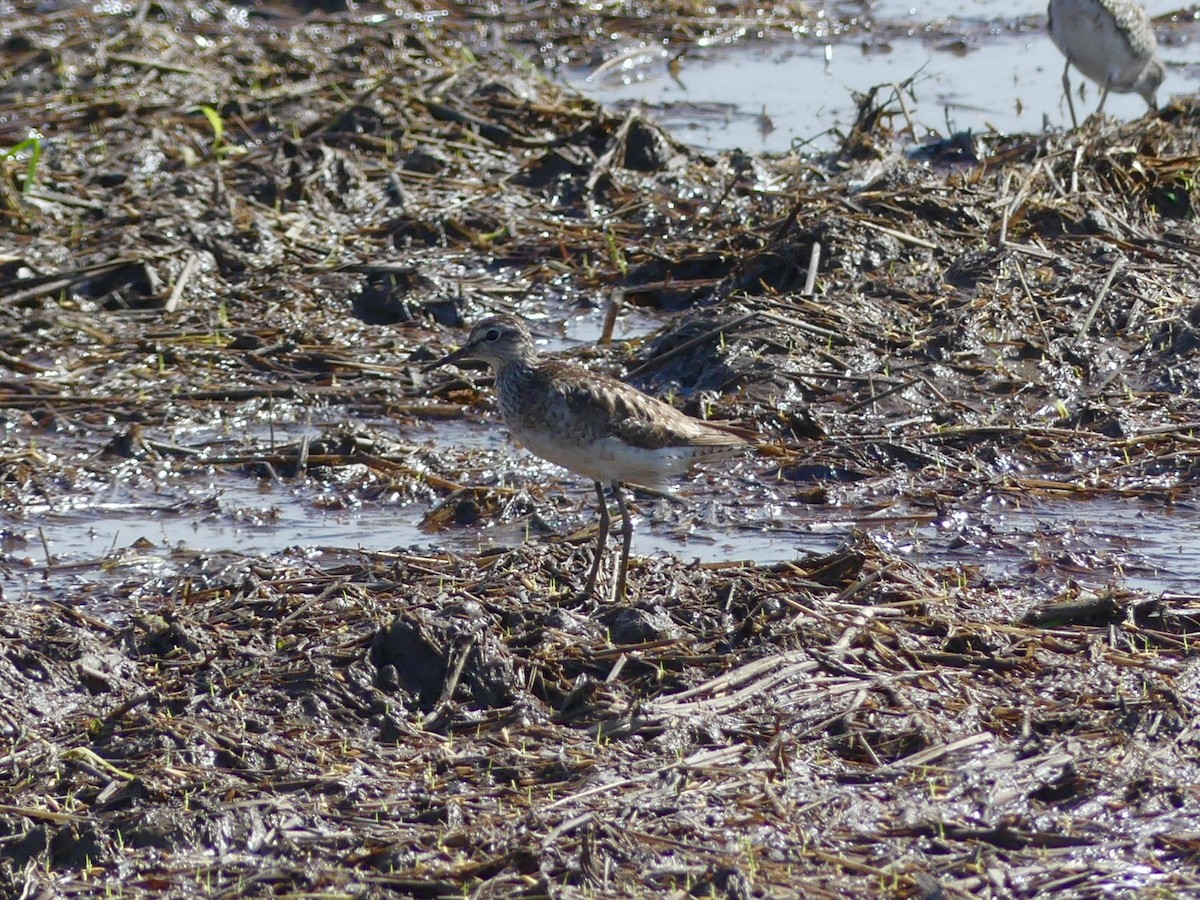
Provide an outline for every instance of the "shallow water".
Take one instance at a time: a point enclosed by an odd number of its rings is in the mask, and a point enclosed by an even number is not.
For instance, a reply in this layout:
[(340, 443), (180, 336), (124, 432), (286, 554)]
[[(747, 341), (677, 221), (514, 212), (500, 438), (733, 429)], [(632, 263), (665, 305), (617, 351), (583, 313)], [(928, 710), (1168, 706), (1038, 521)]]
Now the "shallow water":
[[(940, 522), (927, 510), (815, 505), (798, 501), (791, 485), (774, 483), (759, 460), (742, 460), (727, 471), (708, 471), (682, 483), (675, 497), (636, 496), (635, 555), (671, 554), (687, 562), (772, 564), (832, 552), (861, 530), (888, 550), (919, 564), (974, 568), (1003, 581), (1036, 584), (1051, 594), (1072, 582), (1096, 588), (1118, 585), (1151, 593), (1200, 591), (1200, 512), (1190, 506), (1167, 507), (1136, 500), (1027, 500), (1018, 505), (1000, 497), (953, 509)], [(328, 550), (449, 549), (466, 553), (548, 539), (529, 517), (429, 532), (420, 523), (435, 503), (386, 496), (359, 500), (354, 489), (316, 479), (261, 481), (221, 467), (178, 484), (151, 503), (142, 498), (117, 503), (111, 496), (77, 497), (69, 511), (30, 509), (22, 521), (8, 521), (0, 586), (8, 596), (54, 597), (67, 579), (72, 587), (180, 571), (195, 555), (227, 552), (245, 556)], [(589, 485), (509, 444), (501, 427), (486, 422), (423, 422), (405, 437), (451, 454), (470, 454), (465, 483), (494, 484), (498, 476), (506, 486), (528, 490), (538, 517), (561, 536), (595, 522), (595, 500)]]
[[(910, 108), (920, 138), (963, 131), (1032, 132), (1071, 125), (1061, 83), (1064, 60), (1044, 29), (1045, 3), (1005, 4), (1003, 19), (989, 18), (996, 5), (941, 0), (929, 3), (880, 2), (872, 5), (872, 20), (900, 25), (900, 36), (863, 41), (860, 34), (828, 44), (808, 37), (785, 43), (764, 43), (742, 38), (710, 47), (689, 49), (670, 74), (666, 64), (678, 51), (652, 46), (596, 77), (593, 70), (575, 69), (559, 73), (573, 88), (608, 103), (641, 103), (680, 140), (710, 151), (739, 148), (748, 152), (784, 152), (797, 145), (826, 150), (836, 144), (831, 128), (844, 132), (853, 124), (856, 106), (851, 93), (916, 76)], [(1200, 83), (1195, 23), (1173, 32), (1171, 45), (1160, 31), (1160, 54), (1168, 68), (1158, 99), (1163, 106), (1172, 95), (1194, 93)], [(1104, 113), (1122, 119), (1137, 118), (1148, 111), (1141, 96), (1112, 94)], [(1098, 87), (1088, 81), (1082, 101), (1076, 92), (1076, 112), (1081, 118), (1091, 113), (1099, 99)], [(1153, 16), (1179, 10), (1178, 3), (1156, 2), (1145, 4)], [(1078, 92), (1080, 76), (1072, 70), (1072, 83)]]
[[(605, 308), (582, 311), (550, 310), (552, 318), (534, 329), (542, 352), (556, 352), (567, 351), (578, 346), (595, 344), (603, 333)], [(615, 341), (630, 340), (648, 335), (662, 328), (663, 321), (661, 317), (635, 306), (623, 306), (615, 322), (612, 336)]]

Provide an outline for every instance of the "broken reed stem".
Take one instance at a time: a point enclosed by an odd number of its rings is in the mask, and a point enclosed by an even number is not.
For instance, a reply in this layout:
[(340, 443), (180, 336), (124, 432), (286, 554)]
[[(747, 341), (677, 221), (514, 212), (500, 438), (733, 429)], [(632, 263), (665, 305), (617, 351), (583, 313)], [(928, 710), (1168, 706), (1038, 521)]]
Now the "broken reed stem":
[(1102, 286), (1089, 310), (1087, 315), (1077, 331), (1075, 340), (1081, 340), (1088, 331), (1118, 272), (1124, 265), (1124, 258), (1119, 256), (1113, 260)]
[(811, 249), (807, 273), (802, 295), (806, 297), (811, 297), (814, 295), (817, 275), (821, 254), (821, 245), (819, 241), (814, 241)]
[(182, 270), (164, 306), (164, 313), (174, 312), (178, 307), (184, 291), (196, 268), (199, 258), (198, 254), (193, 253), (189, 255), (185, 262)]
[(1042, 319), (1037, 304), (1027, 280), (1022, 262), (1018, 257), (1016, 261), (1016, 272), (1026, 298), (1029, 302), (1031, 310), (1044, 340), (1043, 349), (1050, 347), (1050, 337), (1045, 324)]
[(623, 292), (616, 291), (607, 305), (601, 334), (596, 344), (604, 345), (611, 344), (616, 321), (623, 305)]

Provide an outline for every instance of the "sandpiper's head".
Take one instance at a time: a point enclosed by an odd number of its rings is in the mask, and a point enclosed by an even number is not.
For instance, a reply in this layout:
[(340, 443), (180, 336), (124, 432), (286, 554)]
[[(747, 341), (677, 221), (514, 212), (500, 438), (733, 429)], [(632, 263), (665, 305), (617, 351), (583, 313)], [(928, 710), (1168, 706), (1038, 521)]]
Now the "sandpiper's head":
[(1157, 110), (1157, 91), (1165, 77), (1165, 70), (1159, 59), (1155, 57), (1148, 62), (1135, 83), (1133, 89), (1145, 99), (1151, 110)]
[(474, 326), (466, 343), (457, 350), (438, 360), (423, 367), (424, 372), (451, 363), (466, 361), (481, 361), (496, 369), (509, 362), (530, 362), (536, 355), (536, 349), (532, 335), (520, 319), (512, 315), (500, 314), (486, 318)]

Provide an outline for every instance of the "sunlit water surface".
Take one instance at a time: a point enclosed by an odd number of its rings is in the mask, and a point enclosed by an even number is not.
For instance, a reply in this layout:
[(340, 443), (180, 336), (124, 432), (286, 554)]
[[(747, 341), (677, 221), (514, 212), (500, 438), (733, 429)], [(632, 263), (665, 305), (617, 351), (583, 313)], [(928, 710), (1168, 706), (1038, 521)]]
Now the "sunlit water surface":
[[(1071, 124), (1061, 85), (1064, 59), (1043, 29), (1046, 3), (1026, 0), (1001, 5), (963, 0), (902, 3), (890, 1), (871, 4), (872, 19), (908, 26), (899, 37), (838, 39), (830, 43), (804, 37), (788, 43), (762, 43), (746, 36), (709, 47), (692, 47), (668, 69), (680, 49), (650, 46), (639, 53), (628, 47), (619, 66), (568, 69), (559, 74), (572, 87), (609, 104), (639, 103), (680, 140), (709, 151), (739, 148), (748, 152), (781, 153), (793, 148), (828, 149), (836, 145), (834, 130), (844, 133), (853, 125), (856, 109), (853, 93), (866, 93), (872, 86), (915, 79), (908, 106), (920, 137), (963, 132), (1039, 133), (1044, 127), (1065, 128)], [(1193, 94), (1200, 83), (1200, 56), (1197, 52), (1198, 22), (1160, 35), (1160, 52), (1168, 71), (1158, 99), (1161, 106), (1174, 94)], [(1148, 111), (1141, 96), (1112, 94), (1104, 113), (1122, 119), (1137, 118)], [(1083, 100), (1076, 95), (1076, 111), (1081, 118), (1093, 111), (1100, 97), (1096, 85), (1087, 82)], [(1180, 11), (1180, 4), (1155, 0), (1144, 4), (1153, 16)], [(1072, 70), (1072, 82), (1077, 88), (1081, 77)]]

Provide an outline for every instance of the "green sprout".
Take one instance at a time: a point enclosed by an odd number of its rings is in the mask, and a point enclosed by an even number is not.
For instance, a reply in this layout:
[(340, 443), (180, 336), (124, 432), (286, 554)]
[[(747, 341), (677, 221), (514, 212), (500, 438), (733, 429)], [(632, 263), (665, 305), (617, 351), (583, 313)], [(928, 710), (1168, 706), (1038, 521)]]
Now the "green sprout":
[(28, 193), (36, 179), (37, 170), (40, 162), (42, 151), (42, 140), (38, 138), (29, 138), (5, 150), (0, 150), (0, 161), (11, 158), (15, 158), (24, 153), (28, 154), (25, 167), (25, 178), (22, 187), (22, 193)]
[(224, 120), (219, 111), (210, 105), (199, 105), (192, 111), (198, 111), (206, 118), (213, 132), (213, 141), (211, 147), (214, 154), (220, 159), (224, 159), (239, 149), (225, 138), (226, 131)]

